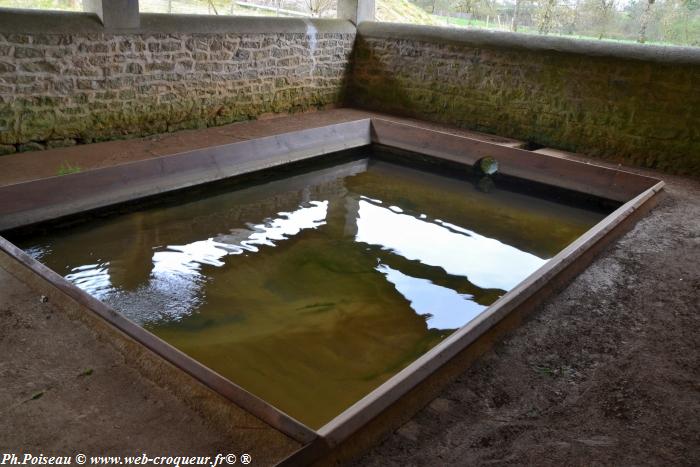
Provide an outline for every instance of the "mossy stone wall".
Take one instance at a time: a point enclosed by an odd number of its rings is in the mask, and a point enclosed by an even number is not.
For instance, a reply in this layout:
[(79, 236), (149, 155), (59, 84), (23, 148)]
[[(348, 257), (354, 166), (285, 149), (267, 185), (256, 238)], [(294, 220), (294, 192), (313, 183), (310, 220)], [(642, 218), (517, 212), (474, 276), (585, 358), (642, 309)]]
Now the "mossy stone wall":
[(0, 154), (82, 143), (218, 125), (253, 118), (262, 114), (290, 112), (337, 105), (341, 102), (355, 34), (329, 32), (240, 34), (230, 33), (109, 34), (88, 32), (71, 34), (0, 34)]
[(455, 124), (467, 128), (526, 140), (540, 145), (578, 152), (626, 164), (655, 168), (672, 173), (700, 175), (700, 66), (696, 64), (676, 64), (548, 50), (495, 46), (482, 42), (476, 45), (446, 41), (363, 35), (361, 26), (355, 45), (351, 93), (355, 105), (430, 120)]

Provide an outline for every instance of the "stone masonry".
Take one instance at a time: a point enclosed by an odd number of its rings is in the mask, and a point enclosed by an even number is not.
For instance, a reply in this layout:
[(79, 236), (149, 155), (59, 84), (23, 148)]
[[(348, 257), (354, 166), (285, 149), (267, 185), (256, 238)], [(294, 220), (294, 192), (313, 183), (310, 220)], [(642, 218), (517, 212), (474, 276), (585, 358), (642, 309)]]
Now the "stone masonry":
[(458, 32), (458, 39), (445, 40), (441, 28), (420, 28), (368, 22), (360, 24), (359, 33), (309, 29), (305, 32), (233, 33), (227, 32), (112, 33), (100, 32), (0, 34), (0, 154), (226, 124), (270, 113), (284, 113), (345, 104), (442, 122), (633, 165), (645, 166), (679, 174), (700, 174), (700, 60), (672, 63), (624, 55), (588, 54), (578, 41), (567, 51), (527, 45), (529, 39), (521, 34), (509, 47), (491, 37), (472, 40), (469, 32)]
[(430, 40), (412, 40), (399, 35), (389, 38), (364, 34), (361, 25), (355, 47), (351, 95), (355, 105), (430, 120), (454, 124), (467, 128), (525, 140), (542, 145), (573, 151), (622, 163), (660, 169), (671, 173), (700, 175), (700, 65), (676, 64), (542, 50), (519, 49)]
[(126, 34), (81, 33), (77, 34), (0, 34), (0, 154), (136, 136), (217, 125), (253, 118), (266, 113), (290, 112), (336, 105), (342, 101), (354, 35), (349, 33), (173, 34)]

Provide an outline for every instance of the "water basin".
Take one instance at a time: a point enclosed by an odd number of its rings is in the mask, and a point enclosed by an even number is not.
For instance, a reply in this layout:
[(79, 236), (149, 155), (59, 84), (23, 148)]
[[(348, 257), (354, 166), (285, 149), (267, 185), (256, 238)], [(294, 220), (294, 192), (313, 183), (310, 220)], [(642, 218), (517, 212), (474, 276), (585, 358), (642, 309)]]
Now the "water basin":
[(16, 244), (77, 286), (213, 370), (314, 429), (321, 427), (479, 314), (611, 212), (615, 206), (530, 192), (528, 186), (494, 178), (487, 183), (470, 173), (411, 165), (374, 155), (369, 147), (276, 173), (257, 183), (247, 182), (182, 194), (175, 199), (14, 240)]

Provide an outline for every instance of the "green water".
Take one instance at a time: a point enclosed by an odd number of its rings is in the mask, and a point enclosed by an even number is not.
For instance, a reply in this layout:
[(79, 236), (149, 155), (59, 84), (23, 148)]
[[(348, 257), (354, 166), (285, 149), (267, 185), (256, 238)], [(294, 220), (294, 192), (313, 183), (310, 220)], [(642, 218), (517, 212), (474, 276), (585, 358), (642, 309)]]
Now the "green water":
[(17, 242), (29, 253), (83, 289), (209, 367), (313, 428), (320, 427), (477, 315), (601, 219), (606, 213), (558, 204), (496, 187), (485, 194), (468, 181), (371, 159), (357, 159), (317, 168), (262, 184), (185, 196), (176, 203), (108, 217)]

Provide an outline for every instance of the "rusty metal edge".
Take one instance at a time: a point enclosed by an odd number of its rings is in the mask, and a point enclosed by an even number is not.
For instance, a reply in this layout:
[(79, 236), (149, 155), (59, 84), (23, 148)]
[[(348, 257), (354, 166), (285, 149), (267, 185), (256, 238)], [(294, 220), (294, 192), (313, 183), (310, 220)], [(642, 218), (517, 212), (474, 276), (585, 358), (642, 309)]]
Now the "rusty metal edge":
[(455, 332), (435, 347), (420, 357), (369, 394), (317, 431), (332, 447), (342, 441), (368, 421), (415, 386), (443, 364), (475, 340), (540, 289), (547, 282), (576, 260), (587, 250), (602, 239), (614, 228), (663, 188), (664, 182), (659, 181), (656, 185), (646, 190), (614, 211), (503, 296), (476, 318)]
[(52, 177), (0, 187), (0, 196), (5, 202), (0, 205), (0, 231), (9, 230), (76, 214), (220, 180), (348, 149), (370, 144), (370, 118), (364, 118), (339, 123), (188, 151), (64, 176)]
[(442, 131), (423, 128), (414, 124), (393, 121), (376, 117), (371, 120), (371, 132), (372, 142), (434, 157), (440, 159), (466, 165), (474, 165), (481, 157), (492, 156), (499, 162), (499, 173), (580, 192), (620, 202), (625, 202), (656, 183), (656, 179), (618, 169), (614, 169), (592, 163), (580, 162), (542, 154), (519, 148), (511, 148), (496, 144)]
[[(606, 191), (605, 181), (612, 180), (623, 189), (633, 190), (641, 186), (647, 188), (626, 202), (493, 304), (477, 318), (463, 327), (318, 430), (320, 439), (301, 448), (276, 465), (285, 466), (308, 465), (317, 462), (327, 456), (394, 404), (429, 378), (447, 363), (496, 326), (525, 303), (534, 299), (543, 300), (553, 293), (544, 286), (573, 269), (581, 269), (593, 259), (584, 256), (595, 247), (602, 248), (614, 239), (616, 231), (637, 212), (654, 204), (654, 199), (664, 186), (663, 181), (616, 169), (611, 169), (593, 164), (566, 160), (567, 165), (573, 169), (591, 173), (599, 184), (599, 195), (612, 195), (619, 199), (621, 193)], [(419, 153), (428, 154), (435, 158), (467, 165), (473, 165), (479, 156), (446, 152), (440, 144), (450, 139), (454, 142), (474, 142), (470, 138), (423, 128), (413, 125), (372, 117), (372, 143), (379, 143)], [(548, 174), (547, 162), (557, 159), (523, 150), (524, 162), (543, 172), (538, 178), (564, 188), (571, 188), (566, 180), (557, 180), (558, 173)], [(382, 125), (409, 130), (420, 144), (399, 144), (382, 133)], [(497, 146), (486, 142), (480, 142), (482, 152), (487, 153), (491, 151), (501, 154)], [(439, 139), (437, 147), (426, 135)], [(597, 174), (602, 173), (611, 178), (606, 180)]]
[(103, 319), (127, 336), (143, 345), (156, 354), (185, 372), (211, 389), (279, 431), (302, 444), (310, 443), (317, 437), (317, 433), (302, 423), (193, 359), (77, 287), (49, 268), (34, 259), (0, 235), (0, 249), (42, 279)]
[[(644, 214), (655, 206), (664, 186), (664, 181), (658, 181), (654, 186), (646, 190), (616, 210), (592, 228), (487, 309), (482, 315), (458, 330), (449, 337), (318, 430), (320, 438), (300, 448), (275, 465), (282, 467), (309, 465), (319, 463), (343, 448), (343, 444), (350, 440), (386, 411), (424, 383), (456, 357), (467, 350), (512, 315), (530, 311), (536, 304), (541, 303), (556, 291), (548, 286), (554, 282), (560, 285), (566, 283), (586, 267), (594, 259), (595, 254), (633, 226), (636, 221), (635, 216)], [(349, 447), (349, 451), (357, 451), (357, 447)], [(390, 430), (380, 428), (384, 433)], [(419, 406), (412, 413), (419, 411)]]
[[(0, 248), (46, 281), (86, 307), (129, 336), (237, 405), (304, 445), (304, 446), (277, 465), (303, 465), (318, 460), (355, 433), (485, 333), (526, 300), (539, 292), (546, 283), (564, 270), (593, 246), (604, 240), (611, 231), (663, 189), (664, 183), (655, 179), (613, 169), (605, 169), (623, 177), (616, 182), (623, 182), (629, 177), (656, 183), (612, 213), (496, 302), (476, 319), (454, 333), (444, 341), (315, 432), (288, 415), (191, 358), (137, 325), (75, 286), (42, 264), (36, 261), (4, 238), (0, 237)], [(438, 134), (440, 138), (448, 137), (463, 140), (465, 144), (478, 144), (490, 149), (505, 149), (497, 145), (411, 125), (383, 120), (382, 123), (407, 127), (412, 131)], [(362, 119), (371, 125), (372, 141), (378, 142), (374, 122), (380, 118)], [(424, 153), (427, 148), (403, 145), (393, 146)], [(454, 162), (455, 158), (437, 152), (429, 155)], [(213, 147), (180, 154), (180, 156), (196, 153), (201, 155)], [(587, 166), (592, 164), (565, 161), (569, 164)], [(475, 161), (462, 159), (456, 161), (466, 165)], [(537, 155), (544, 161), (554, 159), (550, 156)], [(292, 132), (268, 138), (277, 138), (298, 133)], [(213, 148), (218, 150), (241, 143)], [(266, 138), (251, 140), (253, 144)], [(519, 150), (505, 147), (507, 151)], [(248, 170), (259, 170), (264, 166)]]

